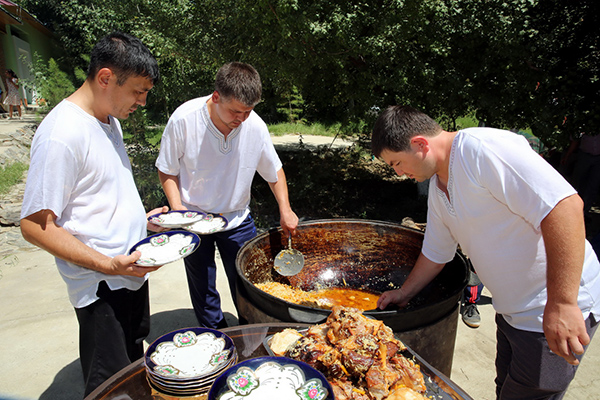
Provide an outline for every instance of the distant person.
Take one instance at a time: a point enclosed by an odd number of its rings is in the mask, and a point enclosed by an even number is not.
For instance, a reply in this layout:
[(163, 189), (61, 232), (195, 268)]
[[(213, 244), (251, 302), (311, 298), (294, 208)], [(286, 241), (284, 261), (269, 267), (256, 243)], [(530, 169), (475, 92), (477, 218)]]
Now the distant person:
[(140, 256), (139, 251), (125, 256), (132, 246), (147, 236), (147, 229), (156, 230), (161, 228), (147, 223), (147, 215), (168, 211), (166, 206), (146, 214), (135, 185), (118, 118), (125, 119), (139, 107), (145, 105), (148, 92), (160, 78), (157, 62), (140, 40), (127, 34), (116, 32), (101, 39), (92, 49), (87, 78), (80, 88), (56, 106), (39, 125), (32, 143), (31, 160), (21, 214), (21, 229), (25, 239), (54, 255), (59, 272), (64, 280), (79, 323), (79, 346), (86, 396), (113, 374), (144, 355), (143, 343), (149, 331), (150, 319), (147, 274), (159, 267), (139, 267), (133, 264)]
[(496, 393), (498, 399), (557, 399), (562, 398), (595, 331), (600, 313), (600, 265), (591, 245), (585, 238), (582, 200), (562, 176), (531, 148), (524, 138), (508, 131), (489, 128), (470, 128), (455, 132), (444, 131), (435, 121), (423, 113), (408, 106), (393, 106), (387, 108), (376, 122), (372, 137), (373, 153), (395, 169), (397, 173), (419, 181), (430, 179), (427, 224), (421, 253), (401, 289), (382, 293), (377, 307), (384, 310), (391, 302), (403, 307), (433, 279), (454, 256), (459, 244), (471, 260), (479, 278), (492, 294), (497, 326)]
[(21, 103), (21, 99), (19, 95), (19, 82), (18, 78), (16, 74), (13, 70), (9, 69), (5, 72), (6, 81), (6, 85), (7, 95), (3, 103), (9, 107), (9, 119), (12, 119), (13, 115), (13, 110), (16, 108), (18, 112), (19, 118), (22, 118)]
[(184, 259), (191, 299), (196, 316), (201, 325), (210, 328), (227, 327), (221, 308), (220, 297), (216, 287), (215, 244), (219, 251), (229, 283), (230, 292), (236, 306), (236, 284), (237, 276), (235, 264), (236, 255), (243, 244), (256, 236), (256, 228), (250, 211), (251, 185), (256, 171), (268, 182), (279, 206), (280, 222), (285, 235), (294, 234), (298, 223), (298, 218), (290, 206), (285, 174), (265, 123), (253, 110), (261, 98), (262, 85), (258, 72), (250, 65), (233, 61), (222, 66), (216, 74), (214, 93), (188, 101), (175, 110), (165, 128), (156, 165), (161, 183), (172, 210), (190, 209), (212, 214), (222, 214), (229, 222), (225, 231), (201, 236), (199, 249)]
[(463, 293), (460, 312), (462, 320), (465, 324), (472, 328), (478, 328), (481, 324), (481, 316), (479, 311), (477, 305), (480, 300), (482, 291), (484, 286), (479, 279), (474, 271), (470, 270), (469, 273), (469, 280), (467, 285), (463, 291)]

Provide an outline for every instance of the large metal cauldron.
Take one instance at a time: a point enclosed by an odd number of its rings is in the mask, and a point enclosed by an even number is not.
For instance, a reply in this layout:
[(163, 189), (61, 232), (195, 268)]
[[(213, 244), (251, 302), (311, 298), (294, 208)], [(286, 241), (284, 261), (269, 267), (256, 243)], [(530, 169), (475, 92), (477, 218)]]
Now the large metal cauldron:
[[(379, 221), (334, 219), (313, 221), (298, 225), (298, 235), (293, 238), (293, 246), (305, 255), (305, 267), (298, 275), (291, 277), (280, 276), (273, 268), (274, 258), (279, 251), (287, 247), (287, 238), (280, 229), (272, 230), (258, 236), (244, 245), (237, 254), (236, 267), (241, 283), (238, 287), (238, 313), (250, 322), (266, 322), (275, 321), (298, 322), (314, 324), (324, 322), (331, 311), (291, 303), (271, 295), (257, 288), (254, 284), (275, 281), (305, 290), (311, 290), (332, 286), (352, 288), (380, 292), (400, 287), (410, 272), (420, 252), (424, 233), (397, 224)], [(396, 332), (405, 332), (399, 337), (438, 369), (449, 375), (455, 340), (458, 303), (468, 279), (467, 261), (458, 252), (453, 261), (447, 264), (440, 274), (412, 300), (406, 309), (372, 310), (363, 313), (382, 321)], [(253, 311), (247, 316), (248, 305)], [(441, 346), (442, 351), (433, 349)]]
[[(423, 236), (421, 232), (392, 223), (364, 220), (321, 220), (299, 225), (293, 244), (305, 257), (305, 267), (297, 276), (281, 277), (273, 268), (273, 259), (278, 252), (287, 246), (287, 238), (283, 236), (281, 230), (273, 230), (260, 235), (244, 245), (237, 256), (237, 270), (249, 298), (258, 304), (268, 314), (285, 321), (316, 323), (324, 321), (330, 312), (326, 310), (293, 304), (268, 294), (257, 288), (254, 284), (275, 281), (306, 290), (313, 290), (325, 287), (348, 287), (380, 292), (400, 287), (410, 272), (420, 252)], [(395, 331), (408, 330), (429, 324), (448, 314), (457, 305), (468, 278), (468, 271), (464, 257), (457, 253), (455, 259), (447, 265), (437, 277), (403, 309), (365, 311), (365, 314), (383, 321)]]

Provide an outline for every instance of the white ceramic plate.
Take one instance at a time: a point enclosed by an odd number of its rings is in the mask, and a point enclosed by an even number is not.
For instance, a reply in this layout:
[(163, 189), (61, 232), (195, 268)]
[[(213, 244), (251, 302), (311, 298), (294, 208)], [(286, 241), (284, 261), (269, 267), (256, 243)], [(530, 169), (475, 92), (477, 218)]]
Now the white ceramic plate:
[(179, 228), (187, 226), (205, 218), (205, 214), (197, 211), (189, 210), (174, 210), (166, 213), (161, 213), (153, 215), (148, 218), (149, 221), (154, 224), (166, 228)]
[(279, 357), (260, 357), (253, 359), (249, 359), (230, 368), (217, 378), (209, 393), (208, 400), (253, 400), (274, 399), (297, 400), (333, 400), (332, 389), (323, 375), (306, 364), (290, 359)]
[(228, 223), (227, 219), (222, 216), (218, 215), (207, 214), (203, 219), (190, 225), (185, 226), (184, 228), (192, 232), (199, 234), (209, 234), (219, 232), (223, 230), (227, 227)]
[(158, 344), (155, 350), (150, 356), (150, 360), (157, 365), (152, 369), (160, 375), (164, 376), (191, 377), (197, 377), (209, 374), (227, 364), (230, 359), (231, 351), (225, 348), (226, 343), (224, 339), (215, 337), (215, 335), (209, 332), (203, 333), (197, 336), (193, 331), (189, 331), (176, 334), (172, 341), (163, 342)]
[(139, 242), (130, 249), (129, 254), (139, 250), (142, 253), (140, 259), (136, 260), (136, 265), (149, 267), (154, 266), (159, 266), (176, 261), (191, 254), (198, 248), (200, 241), (199, 237), (193, 233), (186, 231), (169, 231), (167, 232), (159, 233), (148, 237)]

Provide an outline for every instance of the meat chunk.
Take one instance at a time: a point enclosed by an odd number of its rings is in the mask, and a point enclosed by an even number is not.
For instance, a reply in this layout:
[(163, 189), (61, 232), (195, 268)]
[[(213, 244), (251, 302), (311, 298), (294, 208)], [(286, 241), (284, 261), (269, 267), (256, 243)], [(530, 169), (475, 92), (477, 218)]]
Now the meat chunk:
[(336, 400), (377, 400), (426, 399), (420, 393), (426, 392), (423, 376), (418, 365), (401, 354), (406, 348), (403, 343), (394, 337), (393, 331), (380, 321), (365, 317), (361, 312), (355, 309), (336, 306), (324, 324), (313, 326), (286, 351), (285, 356), (307, 363), (323, 373), (331, 384)]

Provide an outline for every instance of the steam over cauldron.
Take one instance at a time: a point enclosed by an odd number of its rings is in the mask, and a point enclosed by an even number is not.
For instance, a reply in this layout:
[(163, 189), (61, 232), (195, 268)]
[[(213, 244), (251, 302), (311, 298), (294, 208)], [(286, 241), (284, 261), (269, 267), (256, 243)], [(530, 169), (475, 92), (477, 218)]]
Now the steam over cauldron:
[[(288, 321), (314, 324), (323, 322), (331, 311), (291, 303), (269, 294), (257, 288), (255, 284), (276, 281), (307, 291), (331, 287), (347, 287), (381, 293), (401, 286), (410, 272), (419, 255), (423, 239), (423, 233), (397, 224), (379, 221), (333, 219), (312, 221), (298, 225), (298, 234), (293, 238), (294, 247), (305, 255), (305, 266), (298, 275), (290, 277), (280, 276), (273, 268), (274, 258), (279, 251), (287, 247), (287, 238), (280, 229), (263, 233), (247, 243), (240, 249), (236, 261), (237, 273), (241, 282), (238, 286), (238, 312), (243, 314), (249, 304), (263, 315), (268, 316), (267, 320), (257, 320), (256, 315), (240, 315), (251, 322)], [(443, 372), (449, 374), (456, 332), (457, 311), (462, 292), (468, 281), (467, 260), (458, 252), (453, 261), (447, 264), (439, 275), (412, 300), (407, 308), (364, 311), (365, 315), (381, 320), (396, 332), (410, 347)], [(435, 331), (442, 330), (433, 337), (429, 331), (425, 332), (431, 341), (439, 342), (445, 334), (446, 351), (450, 350), (449, 363), (430, 359), (439, 357), (435, 355), (429, 358), (417, 347), (430, 348), (433, 343), (423, 343), (423, 329), (434, 327)]]

